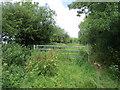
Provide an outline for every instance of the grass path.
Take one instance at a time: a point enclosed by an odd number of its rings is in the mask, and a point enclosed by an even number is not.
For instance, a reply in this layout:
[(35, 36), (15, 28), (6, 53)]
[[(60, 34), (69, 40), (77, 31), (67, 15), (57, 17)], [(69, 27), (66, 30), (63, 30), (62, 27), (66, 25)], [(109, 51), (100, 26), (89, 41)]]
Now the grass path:
[[(43, 75), (37, 76), (37, 75), (33, 73), (29, 73), (26, 77), (22, 82), (21, 84), (21, 88), (116, 88), (118, 87), (118, 83), (115, 81), (111, 79), (110, 75), (106, 72), (102, 70), (103, 71), (101, 71), (96, 68), (89, 62), (87, 60), (85, 61), (81, 59), (81, 55), (68, 55), (62, 54), (58, 52), (55, 52), (55, 53), (57, 56), (57, 61), (58, 59), (57, 65), (58, 69), (57, 71), (57, 75), (56, 75), (52, 77), (46, 76), (41, 76)], [(38, 53), (39, 52), (35, 52), (34, 54)], [(79, 64), (78, 62), (79, 60)]]
[[(65, 60), (67, 61), (61, 61), (60, 66), (59, 76), (62, 78), (64, 78), (63, 81), (59, 80), (63, 83), (62, 86), (65, 87), (71, 87), (86, 88), (113, 88), (118, 87), (118, 83), (112, 80), (110, 76), (105, 72), (104, 71), (100, 71), (97, 69), (92, 65), (88, 62), (86, 62), (82, 65), (81, 66), (77, 65), (73, 62), (69, 61)], [(67, 83), (67, 85), (63, 84), (66, 83)]]
[[(59, 61), (58, 61), (58, 72), (57, 75), (53, 77), (47, 77), (47, 76), (35, 76), (35, 75), (30, 75), (33, 76), (31, 80), (28, 79), (28, 80), (27, 79), (23, 81), (23, 82), (21, 86), (22, 88), (27, 87), (30, 88), (31, 87), (31, 88), (116, 88), (117, 87), (117, 82), (114, 81), (107, 75), (107, 73), (104, 72), (101, 73), (101, 72), (98, 71), (94, 66), (90, 64), (89, 62), (84, 62), (84, 64), (78, 65), (73, 61), (77, 59), (75, 58), (76, 56), (73, 55), (73, 56), (66, 56), (66, 55), (59, 57)], [(30, 81), (28, 82), (28, 80)], [(27, 81), (28, 83), (26, 83)]]

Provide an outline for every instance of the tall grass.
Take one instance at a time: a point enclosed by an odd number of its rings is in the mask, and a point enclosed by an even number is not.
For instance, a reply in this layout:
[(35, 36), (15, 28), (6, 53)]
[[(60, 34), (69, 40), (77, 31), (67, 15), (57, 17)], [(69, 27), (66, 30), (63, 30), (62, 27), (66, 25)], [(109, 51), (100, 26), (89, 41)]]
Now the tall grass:
[[(28, 72), (25, 77), (25, 78), (21, 84), (21, 87), (24, 88), (56, 88), (117, 88), (118, 86), (117, 82), (112, 80), (107, 73), (103, 71), (104, 72), (99, 72), (95, 67), (88, 62), (87, 62), (86, 58), (83, 60), (82, 61), (83, 57), (86, 57), (85, 54), (82, 58), (82, 56), (75, 55), (63, 54), (59, 52), (56, 52), (52, 51), (53, 54), (54, 52), (57, 61), (56, 64), (57, 68), (56, 75), (52, 76), (48, 76), (40, 75), (39, 76), (34, 72)], [(49, 56), (49, 52), (42, 52), (42, 53), (44, 57), (44, 53), (45, 54)], [(37, 51), (33, 52), (33, 55), (40, 53), (41, 53), (40, 51), (36, 52)], [(51, 57), (49, 57), (50, 60), (54, 59)], [(76, 62), (79, 61), (79, 63)]]
[[(4, 77), (4, 87), (13, 88), (117, 88), (118, 86), (118, 82), (111, 79), (110, 75), (106, 72), (104, 70), (102, 71), (97, 70), (92, 64), (88, 62), (88, 57), (87, 59), (88, 54), (83, 50), (78, 54), (80, 55), (72, 54), (64, 54), (64, 52), (60, 51), (51, 51), (53, 50), (45, 51), (33, 50), (31, 51), (31, 55), (28, 56), (28, 55), (24, 58), (22, 54), (22, 49), (23, 48), (18, 45), (15, 45), (19, 47), (19, 55), (21, 55), (22, 59), (18, 58), (12, 59), (12, 63), (10, 63), (10, 66), (8, 66), (9, 62), (7, 62), (10, 58), (9, 59), (10, 56), (5, 57), (4, 60), (3, 65), (4, 69), (3, 73)], [(18, 48), (12, 47), (15, 49), (9, 49), (9, 47), (7, 47), (5, 51), (7, 53), (15, 53), (17, 49)], [(18, 60), (22, 60), (26, 63), (20, 65), (20, 63), (16, 63), (17, 61)], [(16, 55), (12, 54), (10, 54), (14, 56)], [(23, 52), (24, 53), (26, 54), (26, 52)], [(18, 55), (15, 56), (19, 57)], [(15, 59), (15, 63), (14, 61)]]

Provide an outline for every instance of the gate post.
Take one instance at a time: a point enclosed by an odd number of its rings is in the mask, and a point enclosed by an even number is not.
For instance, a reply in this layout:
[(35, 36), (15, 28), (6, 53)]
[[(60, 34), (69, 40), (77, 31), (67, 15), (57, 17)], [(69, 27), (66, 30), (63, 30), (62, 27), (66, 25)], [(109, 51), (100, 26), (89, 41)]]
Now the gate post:
[(33, 45), (33, 49), (35, 50), (35, 45)]
[(89, 61), (89, 47), (87, 43), (87, 47), (88, 59), (88, 63)]

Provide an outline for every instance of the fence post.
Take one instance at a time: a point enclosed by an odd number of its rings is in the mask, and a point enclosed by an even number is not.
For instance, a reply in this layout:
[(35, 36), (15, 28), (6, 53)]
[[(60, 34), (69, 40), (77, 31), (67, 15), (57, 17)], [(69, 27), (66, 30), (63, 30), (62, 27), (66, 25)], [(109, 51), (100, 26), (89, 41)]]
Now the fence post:
[(89, 61), (89, 47), (87, 43), (87, 47), (88, 59), (88, 63)]
[(35, 45), (33, 45), (33, 49), (35, 50)]

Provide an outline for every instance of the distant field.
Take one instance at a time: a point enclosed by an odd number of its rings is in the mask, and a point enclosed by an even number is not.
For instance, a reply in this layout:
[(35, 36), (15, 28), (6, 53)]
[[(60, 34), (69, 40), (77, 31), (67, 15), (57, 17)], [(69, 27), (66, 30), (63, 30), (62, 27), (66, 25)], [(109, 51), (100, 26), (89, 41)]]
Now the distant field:
[(56, 45), (60, 45), (71, 46), (82, 46), (78, 43), (66, 43), (68, 44), (62, 43), (52, 43)]

